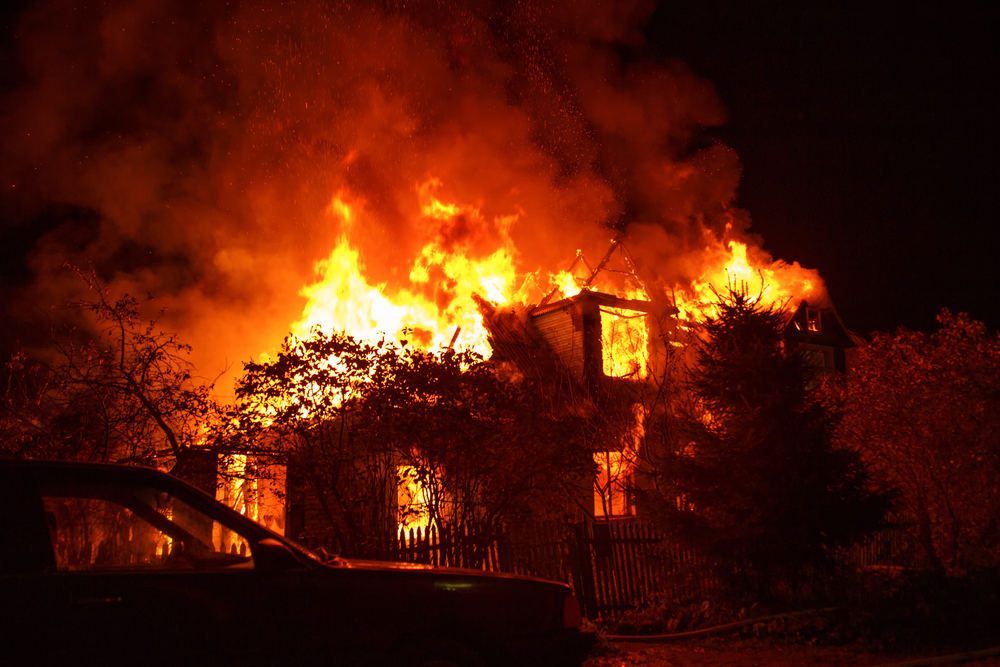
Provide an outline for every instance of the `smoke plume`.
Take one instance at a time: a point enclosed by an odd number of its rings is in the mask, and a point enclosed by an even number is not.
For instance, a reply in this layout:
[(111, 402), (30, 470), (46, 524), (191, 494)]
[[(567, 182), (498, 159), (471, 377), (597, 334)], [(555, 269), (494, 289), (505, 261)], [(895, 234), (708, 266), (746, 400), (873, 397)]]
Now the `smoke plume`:
[[(641, 29), (653, 6), (648, 2), (455, 2), (435, 1), (362, 3), (306, 2), (185, 3), (166, 0), (113, 0), (92, 6), (57, 0), (28, 8), (17, 27), (18, 79), (2, 100), (2, 223), (30, 234), (32, 280), (19, 291), (19, 303), (59, 303), (74, 299), (81, 287), (63, 263), (91, 264), (116, 290), (153, 294), (168, 308), (163, 325), (194, 345), (196, 364), (207, 375), (277, 345), (303, 311), (302, 288), (342, 234), (348, 231), (373, 284), (385, 283), (387, 292), (405, 287), (415, 253), (428, 241), (419, 216), (418, 187), (437, 178), (441, 197), (478, 206), (484, 220), (517, 215), (511, 231), (522, 271), (565, 269), (579, 248), (598, 259), (614, 236), (628, 229), (640, 271), (669, 286), (696, 278), (708, 238), (719, 240), (728, 224), (732, 237), (747, 239), (748, 215), (734, 206), (741, 169), (735, 152), (709, 139), (705, 130), (725, 120), (713, 87), (677, 62), (658, 62), (649, 57)], [(447, 231), (486, 253), (494, 250), (494, 231), (459, 225)], [(326, 212), (337, 193), (358, 205), (359, 216), (349, 223)]]

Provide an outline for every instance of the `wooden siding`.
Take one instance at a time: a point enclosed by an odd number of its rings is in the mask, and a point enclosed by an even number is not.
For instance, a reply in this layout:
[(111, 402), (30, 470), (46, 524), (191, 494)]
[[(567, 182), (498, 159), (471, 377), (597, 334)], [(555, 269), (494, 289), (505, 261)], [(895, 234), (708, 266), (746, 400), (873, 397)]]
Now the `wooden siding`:
[(539, 335), (559, 357), (562, 362), (569, 370), (573, 378), (579, 381), (583, 379), (585, 363), (583, 331), (575, 326), (570, 309), (572, 305), (532, 316), (532, 323)]

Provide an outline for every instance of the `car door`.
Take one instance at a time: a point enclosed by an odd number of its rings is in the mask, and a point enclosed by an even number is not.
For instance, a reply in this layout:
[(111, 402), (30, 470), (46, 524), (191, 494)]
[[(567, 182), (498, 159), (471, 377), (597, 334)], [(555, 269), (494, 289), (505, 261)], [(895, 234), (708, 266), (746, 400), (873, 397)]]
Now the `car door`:
[(39, 479), (34, 491), (35, 516), (41, 517), (51, 553), (45, 568), (23, 571), (7, 582), (11, 601), (20, 599), (19, 622), (25, 633), (8, 644), (52, 659), (68, 659), (77, 664), (105, 664), (109, 662), (149, 664), (205, 663), (228, 657), (236, 659), (252, 654), (258, 616), (252, 612), (256, 589), (250, 539), (170, 493), (142, 481), (110, 480), (77, 472), (74, 476)]
[[(349, 568), (326, 567), (208, 497), (165, 475), (133, 468), (69, 464), (65, 466), (20, 467), (19, 474), (0, 477), (0, 526), (4, 539), (0, 541), (0, 614), (0, 664), (148, 665), (205, 664), (267, 664), (295, 657), (334, 666), (363, 666), (378, 660), (399, 633), (401, 624), (387, 622), (386, 611), (395, 609), (407, 592), (379, 575)], [(419, 615), (418, 605), (407, 606)]]

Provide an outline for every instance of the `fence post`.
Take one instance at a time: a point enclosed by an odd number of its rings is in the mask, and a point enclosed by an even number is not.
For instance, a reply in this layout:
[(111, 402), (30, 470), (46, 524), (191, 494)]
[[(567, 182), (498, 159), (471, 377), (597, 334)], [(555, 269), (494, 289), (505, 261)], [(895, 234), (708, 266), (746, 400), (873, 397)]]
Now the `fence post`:
[(585, 617), (592, 619), (597, 618), (597, 605), (594, 580), (592, 556), (587, 522), (583, 521), (574, 526), (574, 539), (570, 539), (570, 556), (574, 588), (583, 608)]

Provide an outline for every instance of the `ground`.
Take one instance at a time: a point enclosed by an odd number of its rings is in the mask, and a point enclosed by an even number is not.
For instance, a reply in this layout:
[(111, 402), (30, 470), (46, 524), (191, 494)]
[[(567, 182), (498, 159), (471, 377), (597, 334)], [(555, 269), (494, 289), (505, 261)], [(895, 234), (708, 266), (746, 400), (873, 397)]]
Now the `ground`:
[[(656, 644), (624, 643), (616, 644), (618, 652), (598, 657), (591, 657), (584, 663), (584, 667), (818, 667), (850, 666), (867, 667), (897, 665), (930, 657), (926, 655), (896, 655), (874, 654), (842, 647), (792, 646), (766, 646), (758, 642), (735, 639), (718, 638), (697, 642)], [(985, 667), (1000, 667), (1000, 657), (995, 657), (964, 663)], [(958, 664), (946, 660), (934, 664)]]

